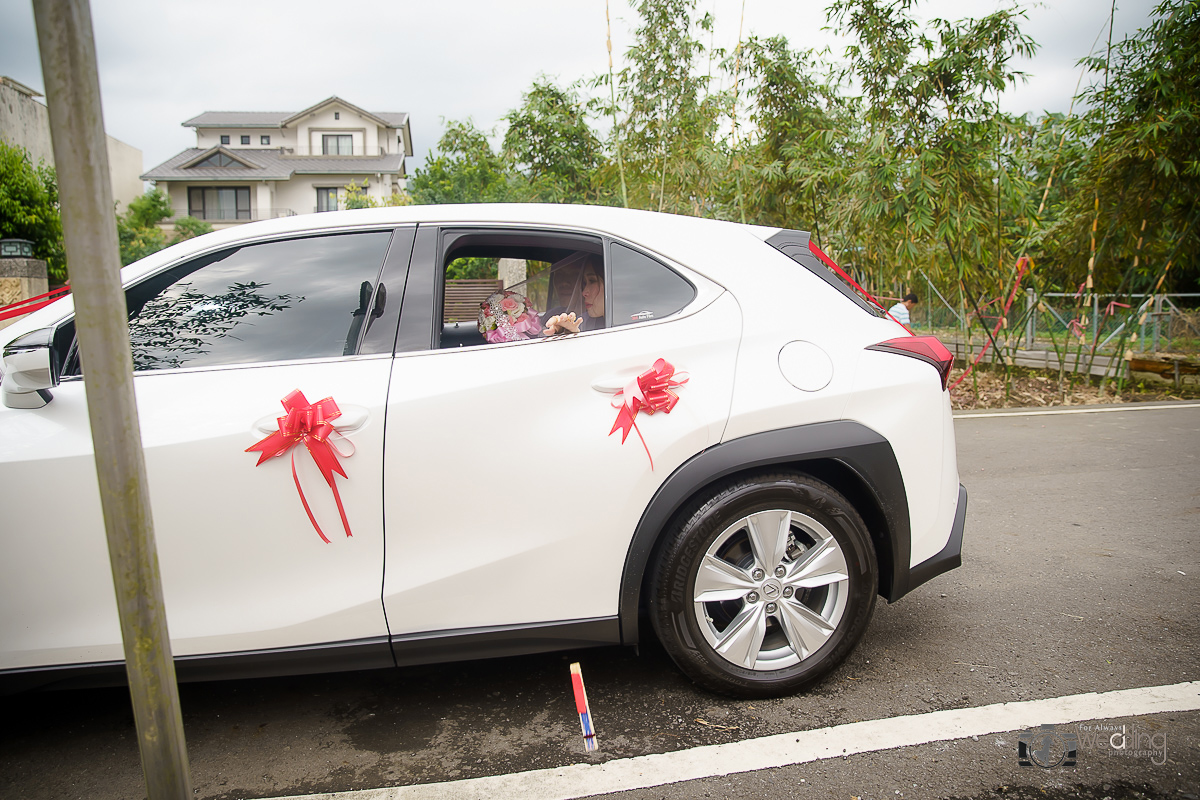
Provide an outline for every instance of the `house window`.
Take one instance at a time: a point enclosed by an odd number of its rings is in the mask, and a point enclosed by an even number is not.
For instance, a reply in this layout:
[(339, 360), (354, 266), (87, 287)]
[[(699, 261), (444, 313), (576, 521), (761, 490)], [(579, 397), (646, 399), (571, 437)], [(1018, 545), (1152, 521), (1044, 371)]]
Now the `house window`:
[(225, 145), (230, 145), (230, 135), (220, 135), (220, 144)]
[(188, 194), (189, 215), (201, 220), (214, 220), (218, 221), (251, 219), (249, 187), (189, 187)]
[(229, 156), (224, 153), (218, 152), (201, 161), (188, 168), (218, 167), (244, 167), (245, 165)]
[(252, 138), (248, 135), (242, 135), (240, 138), (240, 143), (243, 145), (249, 145)]
[(334, 112), (334, 120), (340, 120), (340, 112)]
[(316, 189), (317, 195), (317, 203), (316, 212), (336, 211), (338, 208), (338, 189), (335, 187), (320, 187)]
[(270, 145), (270, 135), (260, 135), (260, 145)]
[(353, 139), (352, 135), (346, 134), (324, 134), (322, 137), (322, 155), (353, 155)]

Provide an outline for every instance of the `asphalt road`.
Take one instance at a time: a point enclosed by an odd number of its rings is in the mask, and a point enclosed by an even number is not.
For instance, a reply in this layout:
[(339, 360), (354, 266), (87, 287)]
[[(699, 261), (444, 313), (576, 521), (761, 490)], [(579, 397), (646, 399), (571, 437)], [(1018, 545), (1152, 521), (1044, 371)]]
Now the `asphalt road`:
[[(183, 686), (181, 698), (197, 798), (266, 797), (445, 781), (630, 757), (933, 711), (1184, 682), (1200, 679), (1200, 622), (1197, 618), (1200, 548), (1200, 407), (1087, 414), (961, 418), (956, 421), (960, 476), (970, 494), (963, 567), (930, 582), (894, 605), (879, 604), (866, 638), (843, 667), (811, 692), (787, 699), (749, 702), (718, 698), (689, 684), (654, 642), (634, 650), (614, 648), (421, 668)], [(845, 798), (1180, 798), (1200, 795), (1200, 711), (1098, 720), (1161, 737), (1166, 755), (1116, 757), (1097, 746), (1081, 746), (1075, 767), (1018, 767), (1016, 732), (938, 742), (625, 792), (621, 798), (782, 797)], [(5, 724), (0, 729), (0, 798), (142, 798), (144, 794), (126, 691), (114, 689), (33, 694), (3, 699)], [(567, 676), (570, 661), (581, 661), (599, 734), (600, 752), (584, 753)]]

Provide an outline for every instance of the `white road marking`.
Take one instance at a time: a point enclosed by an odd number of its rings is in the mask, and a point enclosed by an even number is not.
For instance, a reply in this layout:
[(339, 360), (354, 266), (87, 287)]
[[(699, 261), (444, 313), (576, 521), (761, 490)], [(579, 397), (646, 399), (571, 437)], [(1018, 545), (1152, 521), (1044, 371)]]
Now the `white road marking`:
[(1200, 710), (1200, 680), (1178, 684), (1015, 702), (874, 720), (645, 756), (612, 760), (602, 764), (585, 764), (447, 782), (312, 795), (281, 800), (481, 800), (498, 797), (519, 797), (523, 800), (563, 800), (785, 766), (854, 754), (1025, 729), (1039, 725)]
[(1193, 408), (1200, 407), (1200, 403), (1178, 403), (1169, 405), (1151, 405), (1132, 404), (1115, 407), (1096, 408), (1092, 407), (1054, 408), (1021, 411), (969, 413), (965, 414), (956, 413), (952, 416), (955, 420), (962, 419), (993, 417), (1009, 417), (1101, 413), (1154, 410), (1164, 410), (1182, 408)]

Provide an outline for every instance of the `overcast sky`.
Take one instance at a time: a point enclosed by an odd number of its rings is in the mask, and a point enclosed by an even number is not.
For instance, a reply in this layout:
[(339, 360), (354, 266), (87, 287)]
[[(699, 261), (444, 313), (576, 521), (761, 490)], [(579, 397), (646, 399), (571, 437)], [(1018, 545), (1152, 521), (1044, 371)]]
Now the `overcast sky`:
[[(416, 156), (408, 162), (410, 171), (420, 166), (442, 133), (442, 119), (472, 118), (484, 130), (496, 126), (533, 80), (543, 73), (564, 84), (607, 71), (605, 0), (423, 0), (359, 0), (334, 4), (326, 0), (203, 0), (91, 0), (107, 133), (142, 150), (147, 171), (195, 143), (194, 131), (179, 124), (204, 111), (299, 111), (334, 94), (369, 111), (409, 112)], [(1067, 111), (1079, 76), (1078, 60), (1086, 55), (1107, 24), (1110, 0), (1051, 0), (1029, 8), (1025, 31), (1041, 46), (1037, 57), (1019, 67), (1032, 75), (1028, 84), (1009, 92), (1002, 104), (1011, 112)], [(744, 36), (784, 34), (794, 48), (830, 46), (836, 59), (846, 44), (825, 30), (824, 0), (745, 0)], [(44, 90), (30, 0), (0, 0), (0, 72), (39, 91)], [(918, 0), (921, 18), (982, 16), (1013, 4), (1009, 0)], [(737, 44), (742, 0), (697, 0), (700, 11), (712, 11), (717, 22), (713, 45), (731, 49)], [(1117, 0), (1114, 42), (1146, 25), (1156, 0)], [(615, 57), (618, 61), (631, 42), (637, 18), (626, 0), (610, 0)]]

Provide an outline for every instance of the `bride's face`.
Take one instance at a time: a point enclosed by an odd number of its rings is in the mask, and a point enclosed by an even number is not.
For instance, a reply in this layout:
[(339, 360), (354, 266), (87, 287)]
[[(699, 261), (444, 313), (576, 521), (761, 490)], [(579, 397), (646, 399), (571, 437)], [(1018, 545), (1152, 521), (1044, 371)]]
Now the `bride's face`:
[(604, 285), (593, 268), (589, 266), (584, 272), (583, 279), (582, 295), (586, 314), (592, 318), (602, 317), (605, 313), (604, 298)]

